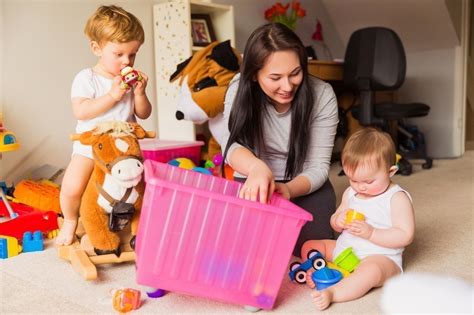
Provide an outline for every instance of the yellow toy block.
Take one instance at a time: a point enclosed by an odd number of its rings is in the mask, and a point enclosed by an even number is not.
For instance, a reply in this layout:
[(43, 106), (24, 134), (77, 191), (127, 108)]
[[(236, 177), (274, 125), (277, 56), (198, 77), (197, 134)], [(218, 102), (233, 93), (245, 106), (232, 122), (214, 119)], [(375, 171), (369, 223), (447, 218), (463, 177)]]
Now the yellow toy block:
[(16, 256), (22, 251), (22, 247), (18, 244), (18, 240), (16, 238), (9, 236), (0, 235), (0, 259), (4, 259)]

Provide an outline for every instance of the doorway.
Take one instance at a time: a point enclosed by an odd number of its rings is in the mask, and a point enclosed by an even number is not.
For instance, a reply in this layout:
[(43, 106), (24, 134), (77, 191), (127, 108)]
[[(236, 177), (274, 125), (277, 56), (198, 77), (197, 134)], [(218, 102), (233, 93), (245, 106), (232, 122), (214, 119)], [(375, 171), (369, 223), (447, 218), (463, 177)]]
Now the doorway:
[(469, 31), (467, 47), (468, 47), (467, 65), (466, 92), (466, 122), (465, 149), (468, 150), (474, 150), (474, 6), (471, 0), (470, 2), (469, 19)]

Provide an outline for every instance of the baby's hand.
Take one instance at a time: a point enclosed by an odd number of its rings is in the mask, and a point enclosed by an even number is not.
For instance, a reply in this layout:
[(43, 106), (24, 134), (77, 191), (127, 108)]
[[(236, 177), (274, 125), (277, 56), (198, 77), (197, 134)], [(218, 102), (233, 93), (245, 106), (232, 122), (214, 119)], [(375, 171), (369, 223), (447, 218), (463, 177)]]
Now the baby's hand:
[(121, 76), (117, 76), (113, 78), (112, 86), (111, 89), (108, 94), (117, 102), (119, 102), (125, 94), (127, 91), (127, 90), (122, 88), (121, 84), (122, 80)]
[(140, 80), (135, 83), (134, 90), (134, 95), (139, 96), (145, 95), (145, 90), (147, 85), (148, 77), (143, 73), (139, 71), (139, 72), (141, 76), (141, 80)]
[(342, 230), (347, 228), (345, 222), (346, 214), (349, 209), (347, 209), (345, 210), (340, 212), (336, 214), (335, 223), (336, 227), (337, 227)]
[(370, 225), (364, 221), (356, 220), (346, 225), (348, 229), (349, 232), (353, 235), (358, 236), (365, 239), (369, 239), (371, 236), (373, 232), (374, 228)]

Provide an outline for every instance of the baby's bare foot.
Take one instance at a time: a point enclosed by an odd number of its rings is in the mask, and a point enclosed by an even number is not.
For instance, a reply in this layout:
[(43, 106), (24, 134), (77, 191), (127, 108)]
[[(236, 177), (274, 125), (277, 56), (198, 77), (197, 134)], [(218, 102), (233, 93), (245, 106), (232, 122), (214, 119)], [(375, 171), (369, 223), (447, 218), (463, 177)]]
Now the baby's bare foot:
[(77, 220), (64, 219), (63, 223), (61, 227), (58, 235), (56, 239), (56, 245), (69, 245), (73, 242), (76, 229), (77, 225)]
[(306, 273), (306, 283), (309, 287), (313, 289), (315, 288), (315, 284), (311, 277), (313, 272), (312, 270), (308, 270)]
[(313, 300), (318, 310), (323, 310), (327, 308), (328, 308), (332, 301), (333, 295), (332, 291), (331, 291), (327, 289), (326, 290), (318, 291), (316, 290), (312, 292)]

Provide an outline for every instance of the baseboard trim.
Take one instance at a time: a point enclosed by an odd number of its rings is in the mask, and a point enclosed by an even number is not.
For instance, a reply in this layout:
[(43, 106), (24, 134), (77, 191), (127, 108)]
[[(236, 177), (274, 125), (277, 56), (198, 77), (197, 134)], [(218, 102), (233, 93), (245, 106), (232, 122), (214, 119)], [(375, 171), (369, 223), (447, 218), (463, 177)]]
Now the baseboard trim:
[(466, 141), (465, 146), (465, 150), (474, 150), (474, 141)]

